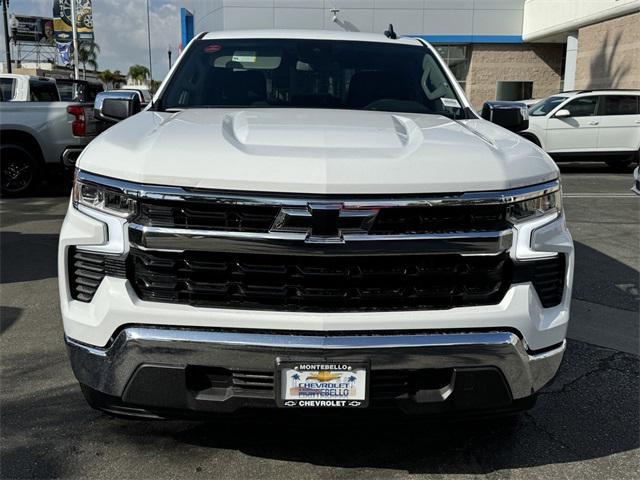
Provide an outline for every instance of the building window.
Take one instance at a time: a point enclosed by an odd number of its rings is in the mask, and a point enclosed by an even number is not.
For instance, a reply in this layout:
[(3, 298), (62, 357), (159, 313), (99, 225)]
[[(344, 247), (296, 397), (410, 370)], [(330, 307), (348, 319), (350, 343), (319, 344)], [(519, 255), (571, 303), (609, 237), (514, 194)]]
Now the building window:
[(533, 82), (529, 81), (497, 81), (496, 100), (509, 101), (526, 100), (532, 98), (533, 86)]
[(466, 82), (469, 66), (469, 55), (471, 50), (470, 46), (464, 45), (433, 45), (449, 67), (462, 88), (466, 91)]

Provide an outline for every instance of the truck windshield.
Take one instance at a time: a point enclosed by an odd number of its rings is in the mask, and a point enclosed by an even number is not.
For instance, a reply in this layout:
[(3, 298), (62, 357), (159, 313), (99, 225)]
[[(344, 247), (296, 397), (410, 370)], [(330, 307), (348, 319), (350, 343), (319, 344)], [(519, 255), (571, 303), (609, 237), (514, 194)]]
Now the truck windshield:
[(308, 108), (373, 110), (397, 112), (439, 114), (454, 118), (464, 118), (465, 114), (461, 103), (439, 62), (426, 47), (372, 42), (280, 39), (226, 39), (222, 40), (200, 40), (190, 47), (157, 104), (159, 109), (210, 108)]

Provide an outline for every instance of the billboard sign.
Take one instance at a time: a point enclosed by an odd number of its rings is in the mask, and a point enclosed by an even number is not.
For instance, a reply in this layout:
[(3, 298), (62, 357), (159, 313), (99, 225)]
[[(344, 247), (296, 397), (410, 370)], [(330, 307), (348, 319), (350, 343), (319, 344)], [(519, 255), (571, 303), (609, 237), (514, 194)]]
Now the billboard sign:
[(12, 14), (9, 23), (12, 38), (17, 42), (37, 44), (48, 45), (53, 45), (54, 32), (53, 27), (53, 18), (18, 15)]
[(194, 18), (193, 14), (188, 10), (182, 7), (180, 12), (181, 16), (181, 41), (180, 52), (184, 49), (194, 36)]
[[(68, 43), (72, 41), (72, 27), (71, 0), (54, 0), (53, 7), (55, 38), (56, 42), (61, 43)], [(75, 0), (76, 6), (76, 23), (78, 42), (94, 40), (93, 28), (92, 5), (91, 0)]]

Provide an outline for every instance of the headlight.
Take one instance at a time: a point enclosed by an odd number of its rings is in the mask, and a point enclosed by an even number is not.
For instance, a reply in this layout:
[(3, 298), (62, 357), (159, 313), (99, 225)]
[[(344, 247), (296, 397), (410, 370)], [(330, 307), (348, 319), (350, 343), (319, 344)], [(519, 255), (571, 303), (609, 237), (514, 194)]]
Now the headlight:
[(562, 194), (560, 189), (553, 192), (544, 194), (540, 196), (511, 204), (509, 207), (509, 220), (513, 223), (518, 223), (526, 221), (552, 213), (562, 211)]
[(79, 181), (77, 173), (74, 179), (73, 192), (73, 202), (74, 206), (83, 205), (90, 208), (123, 218), (128, 218), (136, 213), (137, 205), (136, 200), (116, 190), (97, 184)]

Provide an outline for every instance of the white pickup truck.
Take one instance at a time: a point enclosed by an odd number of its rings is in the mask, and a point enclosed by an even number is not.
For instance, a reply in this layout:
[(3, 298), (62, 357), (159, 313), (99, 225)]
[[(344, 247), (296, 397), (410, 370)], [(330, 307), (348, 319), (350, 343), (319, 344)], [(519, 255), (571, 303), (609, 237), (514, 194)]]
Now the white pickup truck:
[(93, 104), (85, 104), (74, 102), (61, 102), (55, 79), (14, 74), (0, 74), (0, 90), (2, 94), (0, 105), (0, 190), (3, 195), (22, 195), (34, 189), (47, 171), (62, 166), (73, 167), (75, 161), (82, 150), (96, 134), (96, 127), (93, 117)]
[[(62, 316), (71, 365), (89, 405), (119, 416), (162, 418), (235, 411), (242, 408), (322, 409), (393, 408), (409, 413), (445, 414), (507, 412), (529, 407), (538, 391), (554, 377), (565, 351), (574, 259), (572, 239), (565, 225), (558, 168), (543, 150), (513, 132), (527, 128), (527, 112), (521, 105), (487, 104), (481, 119), (433, 47), (418, 38), (393, 39), (374, 34), (302, 31), (231, 31), (201, 34), (190, 43), (147, 108), (105, 131), (85, 149), (78, 160), (73, 194), (59, 239), (59, 284)], [(108, 91), (96, 98), (96, 116), (115, 121), (136, 112), (135, 95)]]

